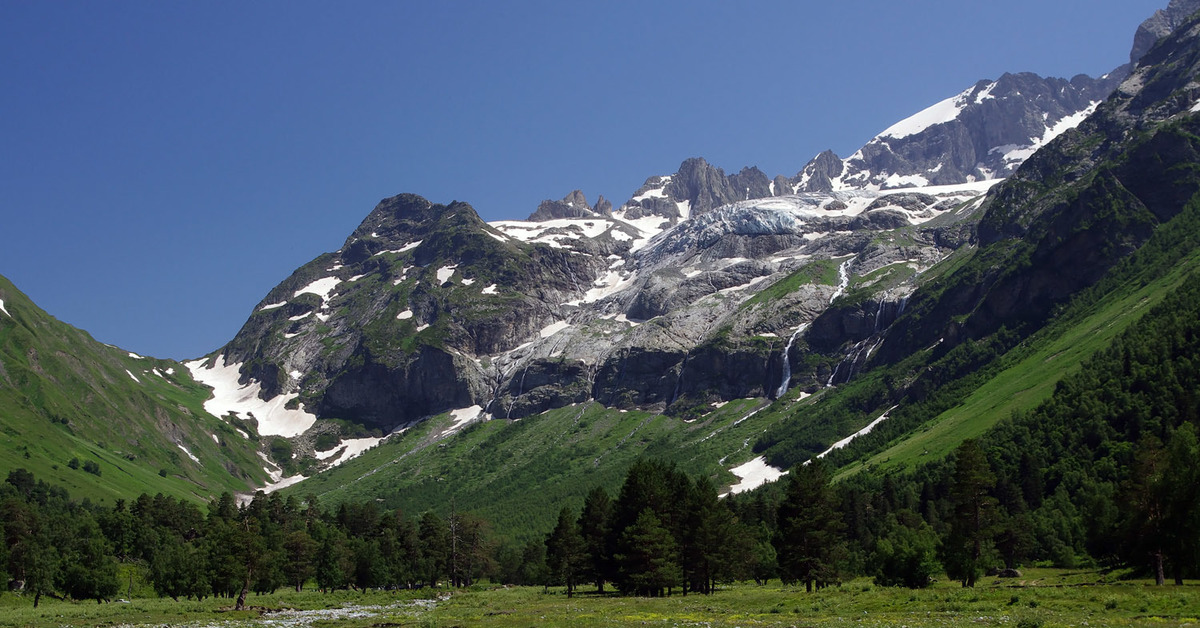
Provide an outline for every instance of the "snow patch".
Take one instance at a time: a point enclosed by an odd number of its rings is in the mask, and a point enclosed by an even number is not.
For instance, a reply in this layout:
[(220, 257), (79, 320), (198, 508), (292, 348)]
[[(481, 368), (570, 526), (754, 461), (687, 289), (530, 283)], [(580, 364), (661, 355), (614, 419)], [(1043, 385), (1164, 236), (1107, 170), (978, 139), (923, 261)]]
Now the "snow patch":
[(298, 290), (294, 294), (294, 298), (306, 293), (316, 294), (324, 301), (328, 300), (331, 293), (336, 286), (342, 282), (338, 277), (326, 277), (317, 280)]
[[(331, 465), (336, 466), (360, 455), (364, 452), (376, 446), (384, 439), (379, 437), (366, 437), (368, 438), (351, 439), (345, 440), (338, 446), (326, 452), (316, 452), (315, 457), (324, 461), (328, 461)], [(335, 454), (338, 456), (334, 459)]]
[(618, 271), (609, 271), (605, 276), (598, 279), (593, 283), (594, 287), (588, 290), (582, 298), (566, 302), (565, 305), (579, 306), (584, 303), (590, 303), (598, 301), (627, 288), (635, 282), (636, 276), (632, 274), (626, 278)]
[(401, 320), (405, 320), (413, 318), (414, 313), (411, 309), (407, 309), (397, 314), (397, 319)]
[(482, 415), (482, 407), (478, 405), (474, 405), (469, 407), (460, 409), (452, 410), (450, 414), (453, 424), (442, 432), (442, 436), (447, 436), (459, 430), (466, 425)]
[(126, 373), (130, 376), (132, 380), (140, 384), (141, 382), (132, 372), (127, 369), (126, 368)]
[(896, 174), (892, 174), (886, 178), (882, 184), (884, 188), (928, 187), (929, 181), (925, 177), (916, 174), (903, 176)]
[(449, 265), (439, 268), (436, 272), (437, 281), (439, 285), (448, 281), (454, 275), (457, 265)]
[(899, 139), (917, 134), (932, 126), (955, 120), (965, 107), (970, 93), (974, 88), (968, 90), (939, 102), (895, 124), (879, 134), (879, 138), (892, 138)]
[(471, 279), (463, 278), (461, 281), (462, 284), (467, 286), (472, 285), (476, 281), (475, 279)]
[(565, 329), (571, 327), (570, 323), (566, 321), (558, 321), (541, 329), (539, 332), (540, 338), (548, 338)]
[(491, 284), (483, 289), (480, 294), (498, 294), (498, 288), (497, 284)]
[(257, 310), (260, 312), (278, 308), (285, 306), (289, 302), (284, 301), (282, 302), (265, 305)]
[(244, 419), (252, 417), (258, 422), (258, 433), (264, 436), (273, 435), (289, 437), (301, 434), (315, 423), (316, 417), (299, 409), (289, 409), (284, 406), (298, 397), (298, 393), (280, 395), (265, 401), (259, 397), (262, 390), (260, 383), (252, 379), (245, 385), (239, 383), (241, 363), (229, 364), (221, 354), (214, 362), (214, 367), (205, 368), (203, 359), (184, 363), (196, 381), (213, 389), (212, 397), (204, 402), (204, 410), (220, 418), (233, 413)]
[(185, 453), (192, 460), (197, 463), (201, 462), (188, 448), (181, 444), (177, 444), (177, 447)]
[(729, 471), (742, 480), (738, 484), (732, 485), (726, 494), (737, 494), (754, 489), (768, 482), (774, 481), (786, 474), (786, 471), (770, 466), (766, 461), (765, 457), (760, 456), (734, 468)]
[(397, 254), (406, 252), (415, 248), (424, 241), (421, 240), (403, 245), (400, 249), (384, 250), (380, 251), (374, 254), (372, 257), (380, 256), (386, 254)]
[(306, 479), (305, 475), (299, 474), (284, 479), (279, 472), (271, 473), (272, 477), (280, 476), (272, 482), (265, 485), (261, 488), (263, 492), (268, 494), (281, 489), (292, 486)]
[(899, 406), (893, 406), (881, 415), (859, 431), (843, 439), (836, 442), (826, 450), (816, 456), (818, 458), (824, 457), (833, 451), (847, 446), (852, 440), (861, 435), (869, 434), (876, 426), (887, 419), (890, 412)]
[(144, 357), (137, 354), (133, 352), (128, 352), (128, 356), (135, 359), (145, 359)]
[(289, 317), (288, 321), (298, 321), (304, 319), (313, 314), (313, 312), (311, 311), (300, 315)]

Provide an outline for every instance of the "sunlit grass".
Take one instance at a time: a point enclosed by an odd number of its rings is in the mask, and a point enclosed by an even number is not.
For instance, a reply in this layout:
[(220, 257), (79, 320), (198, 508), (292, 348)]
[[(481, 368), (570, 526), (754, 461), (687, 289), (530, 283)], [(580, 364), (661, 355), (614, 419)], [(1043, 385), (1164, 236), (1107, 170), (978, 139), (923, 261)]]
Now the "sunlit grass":
[(568, 599), (560, 587), (508, 587), (485, 584), (462, 590), (295, 592), (289, 590), (248, 599), (251, 610), (232, 612), (233, 600), (175, 601), (150, 597), (102, 605), (47, 599), (35, 610), (30, 600), (13, 594), (0, 595), (0, 626), (347, 626), (364, 628), (390, 626), (486, 626), (509, 627), (546, 626), (706, 626), (717, 628), (740, 626), (1023, 626), (1182, 626), (1200, 623), (1200, 588), (1194, 585), (1157, 587), (1147, 580), (1124, 580), (1121, 574), (1034, 568), (1015, 579), (986, 578), (973, 590), (944, 579), (923, 590), (878, 587), (863, 578), (812, 593), (774, 581), (764, 586), (749, 584), (726, 585), (713, 595), (676, 595), (666, 598), (634, 598), (585, 592)]

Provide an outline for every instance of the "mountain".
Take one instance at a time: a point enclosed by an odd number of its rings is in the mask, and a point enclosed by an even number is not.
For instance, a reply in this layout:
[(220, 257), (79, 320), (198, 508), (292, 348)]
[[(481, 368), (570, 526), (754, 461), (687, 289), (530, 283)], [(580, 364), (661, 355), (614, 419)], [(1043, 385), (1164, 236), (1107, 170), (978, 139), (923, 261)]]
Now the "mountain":
[[(911, 459), (914, 446), (941, 456), (959, 439), (1039, 400), (1062, 374), (1052, 356), (1081, 360), (1131, 321), (1136, 309), (1114, 307), (1133, 297), (1158, 300), (1180, 279), (1159, 265), (1130, 280), (1126, 266), (1145, 250), (1188, 267), (1185, 254), (1162, 243), (1194, 195), (1191, 117), (1195, 110), (1194, 23), (1181, 17), (1176, 1), (1145, 32), (1179, 31), (1140, 54), (1138, 65), (1098, 78), (1055, 79), (1015, 73), (984, 81), (887, 129), (846, 160), (825, 151), (792, 177), (770, 176), (753, 167), (729, 175), (701, 158), (688, 159), (671, 175), (653, 176), (617, 209), (601, 196), (592, 206), (580, 190), (542, 204), (524, 221), (484, 222), (467, 202), (439, 204), (409, 193), (381, 200), (337, 251), (319, 255), (268, 292), (230, 343), (186, 365), (135, 357), (52, 320), (10, 286), (0, 285), (0, 302), (33, 327), (0, 327), (7, 348), (0, 371), (21, 443), (45, 442), (37, 473), (72, 478), (61, 466), (85, 446), (114, 465), (126, 453), (156, 477), (160, 469), (197, 497), (272, 481), (269, 487), (316, 494), (325, 499), (372, 498), (413, 511), (456, 502), (515, 528), (596, 482), (611, 485), (638, 455), (665, 457), (740, 493), (818, 454), (849, 470), (856, 460), (884, 466)], [(120, 445), (98, 425), (115, 416), (132, 416)], [(67, 425), (79, 442), (22, 426)], [(1034, 382), (998, 403), (993, 387)], [(958, 407), (993, 404), (965, 419)], [(226, 471), (190, 461), (220, 459)], [(69, 339), (70, 347), (47, 344), (51, 336)], [(945, 439), (930, 446), (921, 432)]]
[(1136, 64), (1152, 48), (1155, 43), (1173, 32), (1188, 18), (1200, 9), (1200, 0), (1171, 0), (1166, 9), (1157, 11), (1140, 25), (1135, 34), (1134, 42), (1130, 55), (1130, 64)]
[(6, 435), (0, 450), (0, 469), (24, 468), (91, 500), (131, 499), (142, 493), (165, 493), (201, 502), (225, 491), (243, 491), (268, 479), (256, 452), (258, 442), (205, 412), (202, 404), (209, 391), (192, 380), (185, 366), (176, 362), (145, 357), (93, 340), (87, 333), (51, 318), (5, 278), (0, 276), (0, 427)]
[[(1116, 82), (1116, 73), (1103, 79), (1046, 79), (1026, 74), (982, 82), (950, 101), (962, 106), (929, 110), (894, 126), (844, 162), (825, 152), (794, 178), (769, 178), (755, 167), (730, 175), (700, 158), (687, 159), (672, 175), (652, 177), (617, 209), (601, 197), (593, 208), (578, 189), (559, 201), (545, 200), (527, 221), (482, 222), (472, 207), (459, 201), (442, 206), (409, 194), (383, 200), (338, 251), (317, 257), (270, 292), (230, 344), (191, 366), (194, 377), (218, 389), (257, 385), (255, 420), (261, 433), (293, 439), (299, 452), (318, 456), (320, 466), (342, 462), (388, 434), (451, 410), (464, 420), (523, 417), (591, 399), (616, 408), (694, 415), (710, 405), (747, 397), (774, 398), (796, 385), (810, 393), (852, 377), (915, 289), (915, 279), (971, 240), (983, 194), (1040, 143), (1081, 120)], [(819, 347), (800, 369), (792, 344), (858, 277), (871, 276), (876, 288), (856, 296), (863, 309), (836, 329), (822, 323), (804, 344)], [(895, 164), (924, 168), (935, 162), (945, 164), (943, 176), (924, 178), (902, 174)], [(1009, 166), (963, 166), (976, 148)], [(848, 340), (864, 342), (871, 340), (844, 369), (841, 348)], [(316, 438), (345, 440), (337, 457), (316, 448)], [(326, 418), (348, 422), (329, 432)], [(940, 154), (921, 146), (951, 146)]]
[(887, 189), (932, 185), (945, 185), (1009, 177), (1026, 158), (1063, 132), (1077, 125), (1129, 73), (1126, 65), (1098, 79), (1080, 75), (1071, 79), (1045, 78), (1029, 73), (1005, 74), (995, 80), (985, 80), (890, 127), (847, 158), (839, 161), (833, 153), (823, 153), (808, 164), (794, 179), (795, 191), (824, 192), (834, 190), (862, 188)]

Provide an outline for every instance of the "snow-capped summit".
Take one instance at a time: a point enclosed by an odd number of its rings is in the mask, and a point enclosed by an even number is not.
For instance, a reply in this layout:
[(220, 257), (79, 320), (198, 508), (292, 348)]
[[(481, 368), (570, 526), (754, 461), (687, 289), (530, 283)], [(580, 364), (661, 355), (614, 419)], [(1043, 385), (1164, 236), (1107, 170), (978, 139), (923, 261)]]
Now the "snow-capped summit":
[(829, 151), (817, 156), (797, 175), (794, 189), (798, 192), (825, 192), (841, 190), (880, 190), (953, 184), (1007, 178), (1029, 155), (1061, 133), (1079, 124), (1127, 75), (1127, 66), (1097, 79), (1081, 75), (1068, 80), (1057, 78), (1044, 78), (1031, 73), (1005, 74), (995, 80), (984, 80), (887, 128), (848, 158), (837, 162)]

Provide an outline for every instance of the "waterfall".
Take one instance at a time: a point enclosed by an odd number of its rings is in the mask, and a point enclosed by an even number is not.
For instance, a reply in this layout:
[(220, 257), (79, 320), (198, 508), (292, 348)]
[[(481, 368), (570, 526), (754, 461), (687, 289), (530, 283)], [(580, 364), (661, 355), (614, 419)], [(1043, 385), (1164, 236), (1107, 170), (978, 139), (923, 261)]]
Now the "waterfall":
[(790, 358), (790, 350), (797, 336), (801, 333), (808, 327), (809, 323), (803, 323), (793, 332), (788, 341), (783, 352), (782, 378), (781, 383), (776, 392), (776, 398), (782, 397), (787, 390), (790, 380), (791, 375)]
[(830, 303), (831, 303), (844, 293), (849, 284), (849, 273), (848, 269), (849, 265), (854, 259), (854, 257), (850, 257), (839, 266), (838, 273), (838, 277), (839, 283), (833, 295), (830, 299)]
[(683, 381), (684, 377), (684, 372), (686, 368), (686, 363), (690, 354), (686, 353), (681, 363), (676, 385), (671, 397), (667, 404), (668, 406), (674, 403), (678, 399)]

